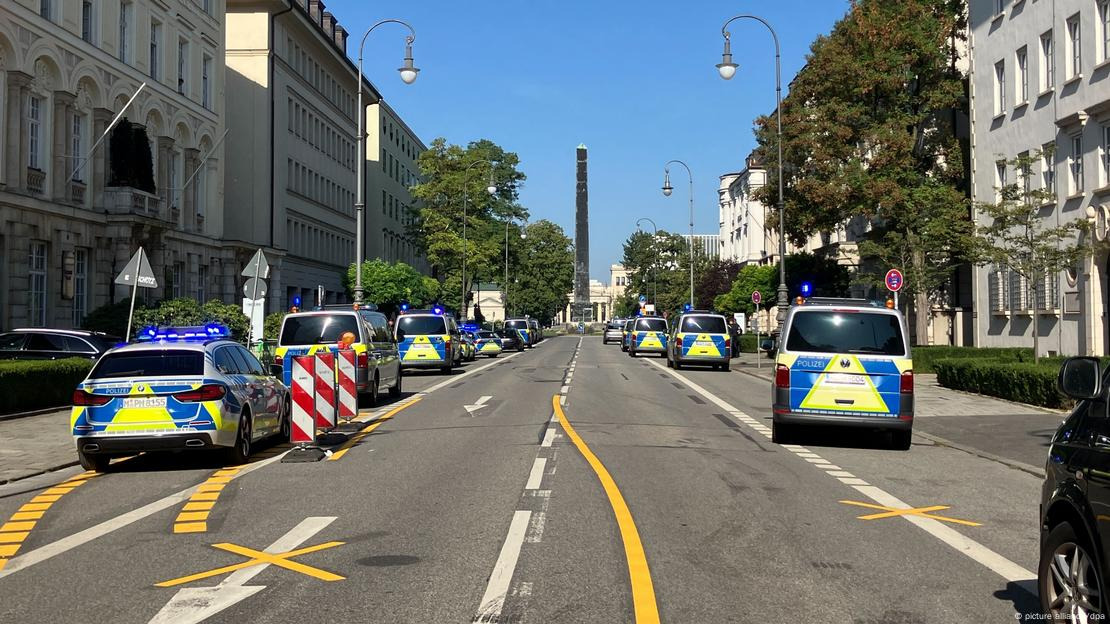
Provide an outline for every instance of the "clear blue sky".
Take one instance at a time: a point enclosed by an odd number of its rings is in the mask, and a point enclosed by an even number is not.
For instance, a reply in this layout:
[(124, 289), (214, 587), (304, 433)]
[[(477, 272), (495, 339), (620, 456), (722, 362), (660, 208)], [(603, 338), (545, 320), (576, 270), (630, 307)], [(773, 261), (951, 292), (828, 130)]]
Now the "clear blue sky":
[(777, 2), (602, 2), (583, 0), (430, 0), (389, 4), (356, 0), (334, 0), (325, 3), (350, 34), (349, 55), (357, 57), (358, 40), (373, 21), (384, 18), (406, 19), (416, 28), (415, 60), (422, 71), (415, 85), (405, 86), (396, 74), (404, 52), (402, 27), (382, 26), (367, 40), (364, 69), (386, 99), (427, 144), (440, 135), (459, 145), (485, 137), (520, 155), (522, 171), (528, 176), (520, 196), (534, 219), (550, 219), (574, 236), (575, 148), (580, 142), (589, 146), (591, 277), (607, 282), (609, 265), (620, 261), (623, 243), (639, 217), (652, 217), (662, 230), (688, 231), (687, 184), (685, 170), (671, 171), (675, 194), (665, 199), (660, 191), (665, 161), (684, 159), (694, 172), (695, 233), (718, 233), (717, 191), (720, 174), (739, 170), (753, 146), (752, 119), (774, 108), (774, 56), (770, 33), (754, 20), (739, 20), (731, 25), (734, 59), (741, 67), (731, 81), (721, 81), (715, 68), (722, 51), (721, 25), (730, 16), (752, 11), (772, 23), (781, 38), (784, 88), (802, 66), (813, 38), (828, 31), (847, 9), (848, 0), (781, 0)]

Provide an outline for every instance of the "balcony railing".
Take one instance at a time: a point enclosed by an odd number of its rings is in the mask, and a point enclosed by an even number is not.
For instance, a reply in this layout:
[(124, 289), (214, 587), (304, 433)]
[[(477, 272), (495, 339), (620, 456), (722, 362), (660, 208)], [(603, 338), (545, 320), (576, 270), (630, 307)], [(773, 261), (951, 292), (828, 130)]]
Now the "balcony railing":
[(104, 192), (105, 198), (105, 209), (110, 214), (131, 214), (164, 220), (168, 220), (168, 214), (164, 214), (165, 210), (161, 198), (153, 194), (129, 187), (107, 187)]
[(32, 168), (27, 168), (27, 178), (26, 182), (28, 191), (35, 194), (43, 195), (46, 173), (43, 171)]
[(69, 197), (72, 202), (79, 205), (83, 205), (85, 201), (86, 191), (87, 186), (83, 183), (78, 181), (72, 181), (69, 185)]

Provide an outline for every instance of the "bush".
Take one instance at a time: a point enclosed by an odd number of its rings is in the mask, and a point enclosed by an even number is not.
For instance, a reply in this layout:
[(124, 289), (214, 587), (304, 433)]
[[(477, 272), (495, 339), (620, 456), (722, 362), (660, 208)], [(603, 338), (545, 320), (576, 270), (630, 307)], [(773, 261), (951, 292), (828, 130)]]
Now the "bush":
[[(84, 329), (103, 332), (114, 336), (126, 338), (127, 324), (130, 308), (130, 297), (119, 302), (107, 304), (97, 308), (87, 315), (82, 325)], [(137, 318), (144, 309), (142, 303), (137, 301), (135, 311)]]
[(912, 348), (911, 352), (915, 373), (935, 373), (935, 362), (944, 359), (966, 359), (980, 361), (1032, 361), (1032, 349), (1024, 347), (1000, 348), (988, 348), (945, 346), (921, 346)]
[(739, 346), (740, 352), (747, 353), (757, 353), (758, 346), (758, 342), (756, 334), (749, 334), (741, 334), (739, 338)]
[(983, 360), (951, 358), (936, 361), (932, 363), (936, 370), (939, 384), (944, 387), (987, 395), (1018, 402), (1052, 408), (1064, 408), (1071, 405), (1071, 401), (1057, 390), (1056, 383), (1060, 366), (1050, 363), (1037, 365), (1025, 362), (998, 360)]
[(201, 306), (195, 300), (188, 298), (179, 298), (161, 302), (157, 307), (136, 311), (132, 331), (136, 332), (147, 326), (194, 326), (213, 322), (228, 326), (233, 339), (245, 343), (249, 337), (249, 320), (240, 307), (232, 304), (225, 304), (217, 300), (212, 300)]
[(69, 405), (75, 388), (87, 375), (93, 364), (91, 360), (75, 358), (60, 360), (14, 360), (0, 362), (0, 413), (13, 413)]

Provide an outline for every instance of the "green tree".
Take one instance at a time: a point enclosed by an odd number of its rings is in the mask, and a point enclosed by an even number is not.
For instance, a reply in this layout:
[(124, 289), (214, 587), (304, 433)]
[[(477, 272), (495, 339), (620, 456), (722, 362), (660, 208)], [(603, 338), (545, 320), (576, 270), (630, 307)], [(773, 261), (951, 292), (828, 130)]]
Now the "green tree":
[[(788, 236), (799, 245), (816, 232), (831, 232), (856, 219), (870, 224), (870, 234), (860, 248), (861, 255), (874, 257), (876, 266), (899, 266), (906, 273), (905, 292), (912, 297), (918, 336), (926, 336), (930, 302), (970, 253), (974, 229), (967, 206), (968, 143), (957, 140), (955, 129), (967, 112), (967, 78), (956, 63), (966, 38), (966, 2), (962, 0), (856, 0), (830, 34), (815, 40), (806, 66), (793, 81), (782, 110)], [(757, 120), (757, 137), (762, 155), (774, 154), (777, 142), (773, 115)], [(770, 160), (769, 181), (755, 195), (770, 206), (777, 202), (777, 165)]]
[(776, 291), (778, 280), (778, 272), (777, 265), (747, 265), (741, 268), (729, 291), (717, 297), (714, 302), (714, 308), (719, 312), (727, 314), (742, 312), (750, 315), (755, 312), (756, 307), (752, 302), (752, 292), (759, 291), (763, 297), (760, 309), (768, 310), (775, 306), (774, 296), (769, 296)]
[[(660, 230), (657, 235), (639, 231), (632, 234), (624, 243), (622, 264), (629, 272), (629, 286), (615, 304), (615, 309), (633, 313), (640, 308), (636, 297), (642, 294), (655, 303), (657, 312), (678, 312), (690, 299), (690, 251), (688, 242), (682, 236)], [(710, 270), (713, 260), (703, 253), (699, 242), (694, 249), (694, 267), (695, 281)], [(697, 297), (697, 287), (695, 283), (695, 301)]]
[(280, 331), (284, 318), (288, 312), (280, 311), (267, 315), (264, 320), (264, 327), (263, 336), (265, 340), (269, 340), (276, 341), (279, 337)]
[(1039, 320), (1042, 309), (1056, 306), (1047, 302), (1045, 288), (1047, 280), (1058, 280), (1060, 272), (1075, 265), (1090, 253), (1090, 246), (1080, 244), (1081, 235), (1089, 227), (1085, 220), (1078, 219), (1058, 225), (1047, 222), (1042, 215), (1042, 207), (1048, 204), (1055, 206), (1055, 192), (1041, 187), (1031, 189), (1030, 180), (1033, 163), (1041, 159), (1043, 151), (1033, 155), (1026, 155), (1007, 161), (1007, 165), (1017, 171), (1019, 182), (999, 188), (998, 202), (992, 203), (979, 203), (978, 210), (987, 221), (978, 227), (977, 258), (981, 264), (991, 264), (1007, 268), (1022, 277), (1031, 287), (1034, 313), (1033, 332), (1034, 362), (1039, 359)]
[(213, 299), (202, 306), (196, 300), (189, 298), (165, 300), (153, 308), (136, 309), (133, 332), (137, 332), (147, 326), (165, 327), (180, 326), (194, 326), (212, 323), (217, 323), (227, 326), (234, 340), (245, 342), (249, 339), (249, 320), (239, 307)]
[[(391, 263), (381, 259), (364, 260), (362, 267), (362, 280), (365, 301), (377, 305), (380, 310), (388, 315), (396, 311), (402, 302), (407, 302), (415, 308), (424, 307), (434, 302), (437, 292), (428, 290), (429, 283), (426, 277), (408, 264), (401, 262)], [(344, 285), (351, 294), (355, 279), (355, 265), (351, 264), (343, 278)]]
[[(86, 317), (82, 325), (84, 329), (103, 332), (113, 336), (124, 337), (127, 331), (127, 324), (130, 311), (130, 297), (117, 302), (106, 304), (90, 312)], [(137, 301), (135, 311), (137, 315), (145, 307)]]
[(515, 279), (509, 291), (508, 306), (515, 314), (523, 314), (535, 317), (546, 325), (569, 303), (568, 293), (573, 289), (574, 261), (572, 242), (558, 225), (546, 220), (540, 220), (526, 227), (526, 238), (520, 241), (523, 249), (521, 265), (511, 277)]
[(729, 292), (741, 269), (742, 265), (734, 260), (723, 260), (715, 258), (711, 258), (702, 272), (696, 275), (695, 288), (695, 307), (701, 309), (713, 309), (716, 298)]
[[(464, 190), (466, 198), (466, 289), (468, 301), (475, 274), (494, 275), (503, 262), (504, 223), (509, 220), (526, 220), (529, 213), (518, 203), (520, 186), (526, 178), (518, 169), (519, 157), (485, 138), (465, 146), (449, 145), (444, 138), (437, 138), (418, 160), (423, 181), (412, 188), (412, 194), (423, 203), (412, 232), (420, 247), (424, 251), (435, 277), (445, 286), (453, 277), (458, 288), (440, 292), (443, 303), (456, 310), (466, 309), (466, 303), (460, 301), (463, 289), (461, 282), (464, 247), (462, 233)], [(487, 189), (492, 183), (496, 190), (491, 196)]]

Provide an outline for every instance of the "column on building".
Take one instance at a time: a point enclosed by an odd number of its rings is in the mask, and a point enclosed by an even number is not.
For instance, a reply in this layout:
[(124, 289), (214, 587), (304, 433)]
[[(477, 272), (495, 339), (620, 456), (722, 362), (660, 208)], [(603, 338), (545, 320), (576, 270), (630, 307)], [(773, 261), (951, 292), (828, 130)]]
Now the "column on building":
[(9, 188), (26, 188), (26, 169), (27, 137), (23, 129), (24, 112), (31, 82), (31, 76), (17, 71), (7, 71), (6, 109), (7, 110), (6, 129), (7, 140), (5, 146), (6, 180)]
[(62, 91), (54, 91), (52, 99), (53, 103), (52, 120), (53, 125), (52, 166), (47, 178), (51, 181), (49, 195), (56, 201), (68, 202), (72, 196), (68, 191), (68, 179), (79, 156), (69, 154), (73, 132), (71, 119), (76, 111), (76, 99), (75, 95)]
[[(193, 177), (192, 181), (181, 192), (181, 204), (183, 212), (183, 218), (181, 222), (187, 231), (197, 231), (196, 211), (197, 201), (196, 194), (197, 188), (197, 178)], [(188, 148), (183, 150), (183, 178), (179, 183), (179, 187), (193, 175), (200, 163), (199, 150), (195, 148)]]

